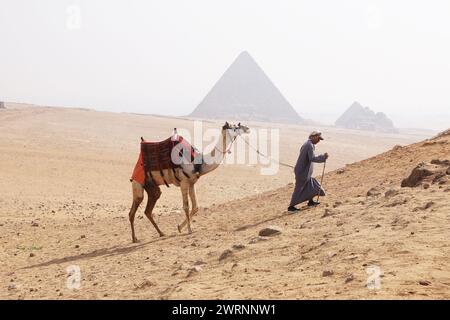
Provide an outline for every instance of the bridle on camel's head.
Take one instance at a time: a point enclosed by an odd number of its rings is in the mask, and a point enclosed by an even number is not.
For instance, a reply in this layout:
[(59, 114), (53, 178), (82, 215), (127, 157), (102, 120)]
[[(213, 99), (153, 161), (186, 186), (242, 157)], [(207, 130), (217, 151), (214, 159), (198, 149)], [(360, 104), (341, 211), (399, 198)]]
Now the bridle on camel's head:
[(241, 134), (240, 132), (234, 136), (231, 136), (230, 132), (228, 131), (232, 130), (235, 132), (238, 130), (243, 130), (246, 134), (249, 130), (249, 128), (245, 126), (241, 125), (240, 121), (237, 125), (232, 125), (227, 122), (226, 121), (224, 125), (221, 129), (225, 131), (224, 142), (224, 146), (226, 142), (226, 137), (229, 137), (231, 141), (230, 147), (228, 148), (229, 149), (224, 151), (220, 150), (216, 145), (215, 149), (222, 154), (231, 153), (230, 149), (231, 150), (233, 143), (237, 137), (237, 136)]
[(239, 131), (239, 132), (238, 135), (242, 134), (240, 131), (244, 131), (242, 133), (247, 133), (248, 133), (250, 129), (246, 126), (241, 124), (240, 122), (236, 125), (229, 124), (228, 122), (225, 122), (224, 126), (221, 128), (224, 130), (233, 130), (234, 132)]

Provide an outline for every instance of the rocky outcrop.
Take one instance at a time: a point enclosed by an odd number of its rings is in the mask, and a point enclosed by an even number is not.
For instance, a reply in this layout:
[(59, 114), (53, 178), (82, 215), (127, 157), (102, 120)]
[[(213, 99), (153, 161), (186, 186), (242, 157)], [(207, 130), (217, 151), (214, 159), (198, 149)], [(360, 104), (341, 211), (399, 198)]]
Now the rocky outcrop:
[(430, 184), (437, 184), (441, 185), (449, 183), (450, 165), (450, 160), (445, 160), (435, 159), (430, 162), (423, 162), (416, 166), (412, 171), (410, 175), (401, 182), (401, 187), (417, 187), (422, 185), (426, 188), (428, 188)]
[(336, 120), (335, 125), (338, 127), (342, 127), (350, 129), (364, 130), (382, 132), (392, 133), (396, 133), (397, 131), (394, 126), (392, 121), (382, 112), (378, 112), (376, 113), (369, 108), (363, 106), (357, 102), (355, 102)]

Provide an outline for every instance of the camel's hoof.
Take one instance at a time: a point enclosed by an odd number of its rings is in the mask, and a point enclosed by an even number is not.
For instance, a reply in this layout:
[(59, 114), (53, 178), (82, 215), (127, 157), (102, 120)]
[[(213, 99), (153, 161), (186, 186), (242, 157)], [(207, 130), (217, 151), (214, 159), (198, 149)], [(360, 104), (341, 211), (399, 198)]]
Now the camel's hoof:
[(179, 233), (181, 233), (181, 229), (180, 225), (177, 226)]
[(160, 233), (160, 237), (164, 237), (166, 235), (164, 233)]
[(138, 243), (140, 241), (136, 238), (135, 238), (131, 241), (134, 243)]

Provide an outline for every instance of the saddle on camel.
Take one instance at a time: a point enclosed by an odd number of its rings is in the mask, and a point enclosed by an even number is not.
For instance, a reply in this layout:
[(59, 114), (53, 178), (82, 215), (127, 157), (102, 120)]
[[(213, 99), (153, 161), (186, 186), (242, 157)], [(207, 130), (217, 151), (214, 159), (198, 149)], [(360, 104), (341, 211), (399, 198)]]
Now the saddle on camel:
[[(141, 136), (140, 153), (139, 158), (136, 164), (130, 181), (134, 180), (138, 182), (142, 185), (151, 184), (156, 185), (152, 176), (152, 171), (158, 171), (163, 179), (166, 186), (170, 187), (165, 178), (163, 170), (167, 169), (171, 170), (175, 178), (179, 181), (175, 173), (175, 169), (181, 167), (182, 161), (187, 161), (191, 164), (200, 153), (183, 138), (184, 137), (178, 135), (175, 127), (173, 135), (165, 140), (157, 142), (153, 142), (145, 141)], [(194, 164), (194, 169), (195, 173), (198, 173), (200, 164)], [(146, 171), (148, 175), (146, 180)], [(188, 177), (186, 173), (182, 172)]]

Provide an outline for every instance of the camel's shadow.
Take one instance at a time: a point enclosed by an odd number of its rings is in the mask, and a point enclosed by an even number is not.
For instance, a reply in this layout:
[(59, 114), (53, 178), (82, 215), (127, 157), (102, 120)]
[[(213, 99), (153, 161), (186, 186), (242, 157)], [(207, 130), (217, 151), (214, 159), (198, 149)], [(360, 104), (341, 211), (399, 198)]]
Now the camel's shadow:
[(109, 257), (126, 254), (133, 252), (137, 250), (150, 244), (155, 243), (169, 239), (180, 235), (175, 234), (159, 238), (143, 243), (131, 244), (127, 246), (117, 245), (108, 248), (104, 248), (92, 251), (88, 253), (84, 253), (76, 255), (60, 258), (53, 259), (46, 262), (36, 264), (22, 268), (23, 269), (30, 269), (34, 268), (45, 267), (53, 265), (76, 261), (99, 257)]

